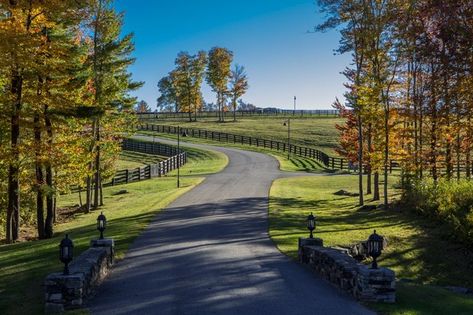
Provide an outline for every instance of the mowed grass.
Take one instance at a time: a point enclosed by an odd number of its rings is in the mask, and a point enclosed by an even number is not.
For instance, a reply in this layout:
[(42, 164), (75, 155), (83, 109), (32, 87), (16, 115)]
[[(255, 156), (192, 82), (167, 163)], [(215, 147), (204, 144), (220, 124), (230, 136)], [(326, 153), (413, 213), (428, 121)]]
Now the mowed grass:
[(394, 305), (374, 304), (369, 306), (385, 314), (473, 314), (473, 297), (451, 293), (439, 286), (452, 286), (473, 287), (473, 254), (452, 239), (447, 228), (411, 213), (408, 209), (362, 211), (357, 207), (358, 197), (338, 196), (333, 194), (341, 189), (356, 193), (357, 176), (326, 176), (283, 179), (278, 180), (273, 184), (270, 195), (270, 236), (281, 251), (292, 257), (297, 257), (297, 237), (307, 237), (306, 218), (311, 211), (317, 218), (316, 235), (322, 238), (326, 246), (346, 246), (365, 239), (375, 230), (388, 238), (388, 246), (379, 260), (380, 265), (394, 270), (398, 279), (402, 279), (398, 284), (397, 301)]
[[(295, 172), (324, 173), (332, 173), (337, 172), (326, 168), (318, 161), (314, 159), (297, 156), (293, 154), (290, 155), (289, 160), (286, 152), (271, 150), (267, 148), (245, 145), (231, 142), (219, 142), (208, 139), (189, 137), (185, 137), (181, 142), (185, 146), (186, 142), (192, 143), (205, 144), (239, 149), (267, 154), (277, 159), (282, 171)], [(146, 136), (158, 136), (162, 138), (177, 140), (175, 135), (165, 134), (147, 131), (143, 131), (139, 133)], [(190, 155), (191, 153), (190, 149), (186, 149)]]
[[(228, 120), (224, 123), (220, 123), (212, 119), (201, 120), (194, 122), (162, 120), (146, 122), (161, 125), (168, 125), (202, 129), (236, 134), (286, 142), (287, 140), (287, 127), (283, 125), (286, 118), (282, 117), (269, 117), (265, 118), (243, 118), (239, 119), (235, 122)], [(337, 124), (342, 124), (345, 120), (338, 118), (317, 117), (305, 118), (296, 117), (291, 119), (291, 143), (294, 144), (316, 148), (331, 155), (336, 155), (334, 150), (338, 144), (339, 133), (335, 126)]]
[(116, 167), (117, 170), (129, 169), (133, 169), (151, 164), (156, 164), (168, 158), (163, 156), (148, 154), (139, 152), (129, 151), (122, 151), (117, 162)]
[[(40, 240), (0, 246), (0, 314), (43, 314), (43, 293), (42, 282), (48, 273), (60, 271), (63, 267), (58, 259), (58, 245), (65, 233), (69, 233), (74, 242), (74, 252), (76, 256), (89, 247), (89, 241), (99, 235), (96, 229), (96, 219), (101, 210), (105, 213), (109, 222), (105, 235), (115, 240), (117, 258), (122, 258), (132, 242), (140, 232), (144, 229), (157, 213), (171, 202), (200, 183), (204, 179), (201, 175), (219, 171), (227, 165), (227, 156), (217, 152), (192, 149), (196, 152), (190, 156), (189, 161), (182, 169), (181, 188), (177, 190), (175, 171), (167, 176), (130, 184), (117, 186), (104, 189), (104, 196), (105, 206), (88, 214), (78, 213), (66, 223), (58, 224), (55, 228), (55, 237), (48, 240)], [(65, 196), (60, 196), (57, 203), (59, 208), (75, 206), (79, 199), (77, 193)], [(123, 194), (117, 194), (123, 190), (127, 191)], [(202, 162), (208, 156), (208, 162)], [(192, 176), (186, 176), (192, 172)]]

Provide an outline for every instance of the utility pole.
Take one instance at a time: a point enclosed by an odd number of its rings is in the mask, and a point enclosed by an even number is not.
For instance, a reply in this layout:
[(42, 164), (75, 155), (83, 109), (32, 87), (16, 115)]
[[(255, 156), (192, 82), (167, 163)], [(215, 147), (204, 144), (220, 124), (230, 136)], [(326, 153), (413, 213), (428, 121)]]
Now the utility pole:
[(293, 113), (294, 117), (296, 113), (296, 104), (297, 98), (298, 97), (294, 96), (294, 109)]
[(178, 151), (178, 155), (177, 172), (177, 188), (180, 188), (180, 126), (178, 126), (177, 144)]
[(287, 150), (288, 154), (288, 161), (290, 158), (290, 151), (291, 153), (290, 146), (290, 123), (291, 119), (289, 117), (284, 123), (283, 125), (288, 127), (288, 134), (287, 138), (288, 148)]

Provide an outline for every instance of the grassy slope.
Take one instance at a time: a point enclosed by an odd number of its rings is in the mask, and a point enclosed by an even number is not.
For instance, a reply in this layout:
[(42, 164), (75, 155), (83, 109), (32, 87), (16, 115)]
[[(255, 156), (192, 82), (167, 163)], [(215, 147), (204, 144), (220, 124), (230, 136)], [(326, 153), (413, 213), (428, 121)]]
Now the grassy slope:
[[(181, 141), (187, 142), (220, 146), (234, 148), (263, 153), (268, 154), (277, 159), (280, 165), (280, 169), (284, 171), (299, 172), (321, 173), (326, 172), (333, 172), (325, 169), (317, 160), (291, 155), (290, 159), (287, 158), (287, 153), (254, 146), (245, 145), (223, 142), (219, 142), (206, 139), (188, 137)], [(158, 135), (159, 137), (176, 140), (176, 136), (152, 132), (140, 132), (140, 134), (147, 135)]]
[[(42, 280), (48, 273), (61, 270), (62, 266), (58, 260), (58, 245), (65, 232), (70, 233), (75, 245), (75, 255), (79, 255), (84, 250), (88, 248), (88, 241), (98, 236), (95, 227), (98, 211), (87, 214), (77, 214), (72, 221), (57, 225), (55, 238), (48, 240), (34, 241), (9, 245), (0, 246), (0, 314), (41, 314), (43, 310)], [(166, 177), (104, 189), (105, 205), (100, 211), (104, 211), (109, 221), (105, 235), (115, 239), (118, 259), (122, 257), (133, 240), (159, 211), (179, 196), (191, 189), (203, 180), (201, 175), (219, 171), (225, 167), (228, 161), (225, 155), (217, 152), (191, 149), (195, 154), (190, 156), (189, 163), (181, 169), (183, 176), (181, 180), (182, 188), (176, 189), (175, 171), (171, 173)], [(71, 206), (78, 202), (77, 195), (62, 196), (58, 202), (58, 207)], [(127, 190), (127, 194), (115, 195), (119, 190)], [(192, 172), (193, 177), (185, 177)], [(208, 158), (207, 163), (202, 161)]]
[(282, 179), (276, 181), (271, 189), (270, 212), (270, 235), (281, 251), (293, 257), (297, 256), (297, 237), (307, 236), (305, 217), (313, 211), (318, 219), (317, 236), (323, 238), (326, 246), (347, 245), (357, 241), (366, 239), (374, 229), (389, 239), (388, 247), (381, 257), (380, 264), (395, 270), (398, 278), (404, 278), (414, 282), (399, 282), (398, 287), (398, 302), (394, 305), (372, 305), (373, 308), (388, 314), (473, 314), (473, 299), (462, 295), (457, 295), (433, 286), (438, 285), (473, 286), (473, 274), (471, 268), (473, 261), (472, 255), (464, 250), (462, 246), (449, 239), (448, 230), (414, 214), (392, 210), (359, 211), (356, 206), (358, 197), (335, 196), (334, 192), (343, 189), (356, 193), (357, 178), (353, 176), (325, 176), (321, 177)]
[[(214, 120), (202, 120), (195, 122), (160, 120), (154, 122), (155, 124), (176, 126), (198, 128), (210, 130), (237, 134), (281, 141), (287, 141), (287, 127), (283, 126), (285, 118), (279, 117), (271, 117), (267, 118), (242, 118), (236, 122), (228, 121), (224, 123), (219, 123)], [(329, 118), (321, 117), (319, 118), (297, 118), (291, 120), (291, 142), (294, 144), (315, 147), (331, 155), (335, 155), (334, 148), (337, 146), (338, 132), (334, 125), (343, 121), (338, 118)]]
[(119, 170), (128, 169), (132, 169), (145, 166), (149, 164), (155, 164), (161, 161), (166, 159), (166, 157), (162, 156), (155, 155), (137, 152), (129, 151), (121, 151), (119, 159), (117, 162), (116, 169)]

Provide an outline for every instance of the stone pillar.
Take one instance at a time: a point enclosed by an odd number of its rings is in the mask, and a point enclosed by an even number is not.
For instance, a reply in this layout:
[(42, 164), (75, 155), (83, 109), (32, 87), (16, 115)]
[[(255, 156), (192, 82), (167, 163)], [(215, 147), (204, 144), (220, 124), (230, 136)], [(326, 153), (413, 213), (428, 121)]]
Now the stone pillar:
[(96, 286), (104, 279), (112, 265), (114, 252), (114, 243), (113, 239), (99, 239), (91, 241), (91, 247), (73, 260), (69, 266), (70, 274), (65, 276), (63, 273), (53, 273), (47, 276), (44, 282), (45, 294), (45, 314), (57, 314), (75, 308), (79, 308), (83, 305), (84, 299), (88, 297)]
[(110, 262), (113, 263), (114, 253), (114, 241), (113, 239), (109, 239), (105, 238), (103, 239), (94, 239), (90, 241), (90, 247), (93, 248), (98, 248), (96, 247), (102, 248), (102, 247), (106, 249), (108, 254), (109, 256), (110, 254)]
[(394, 303), (395, 301), (396, 284), (394, 271), (386, 268), (371, 269), (365, 266), (359, 268), (356, 282), (355, 295), (359, 300), (367, 302), (375, 302)]
[(304, 250), (304, 246), (318, 246), (323, 247), (323, 240), (319, 238), (299, 238), (298, 243), (298, 253), (299, 261), (303, 263), (308, 263), (308, 258), (309, 258)]
[(66, 309), (70, 309), (80, 307), (83, 303), (84, 275), (82, 274), (77, 274), (65, 275), (61, 273), (51, 273), (45, 280), (45, 314), (52, 314), (63, 313)]

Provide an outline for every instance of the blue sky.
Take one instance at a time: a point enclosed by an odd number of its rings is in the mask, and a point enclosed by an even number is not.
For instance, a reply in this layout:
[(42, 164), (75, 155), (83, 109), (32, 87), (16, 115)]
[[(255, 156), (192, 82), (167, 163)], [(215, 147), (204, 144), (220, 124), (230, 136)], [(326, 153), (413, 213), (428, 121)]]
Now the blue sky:
[[(232, 1), (210, 0), (117, 0), (116, 9), (125, 12), (124, 33), (134, 32), (136, 48), (134, 56), (138, 59), (131, 69), (135, 80), (146, 81), (145, 86), (135, 93), (141, 99), (146, 100), (154, 111), (156, 107), (156, 100), (159, 94), (156, 85), (160, 79), (173, 69), (174, 59), (179, 51), (187, 51), (193, 54), (200, 50), (208, 50), (216, 45), (226, 47), (234, 52), (235, 62), (245, 67), (249, 78), (250, 89), (243, 99), (260, 107), (269, 107), (292, 108), (293, 97), (297, 96), (297, 108), (302, 109), (329, 109), (336, 96), (342, 98), (344, 77), (340, 73), (350, 63), (349, 56), (334, 56), (333, 52), (337, 47), (340, 35), (335, 31), (324, 33), (316, 33), (310, 32), (316, 24), (323, 20), (313, 0), (240, 0)], [(215, 96), (208, 87), (204, 86), (202, 91), (207, 102), (215, 102)]]

